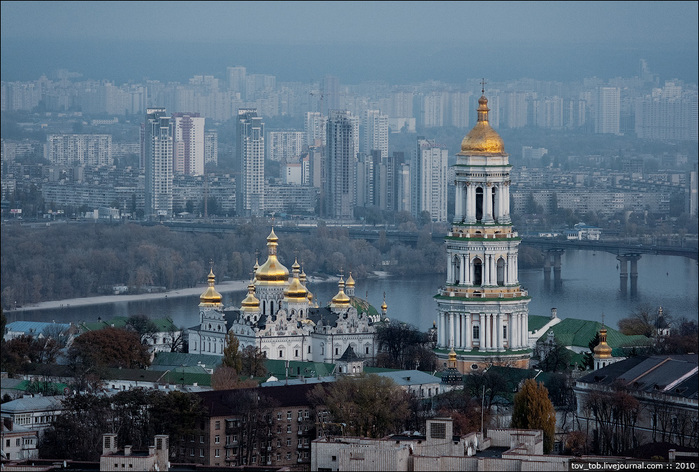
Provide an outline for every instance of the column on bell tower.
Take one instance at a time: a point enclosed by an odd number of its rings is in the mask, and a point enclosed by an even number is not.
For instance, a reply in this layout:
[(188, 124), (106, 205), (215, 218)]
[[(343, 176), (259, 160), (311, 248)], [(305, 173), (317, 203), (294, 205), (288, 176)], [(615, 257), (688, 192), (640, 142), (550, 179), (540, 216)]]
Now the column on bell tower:
[(457, 181), (455, 187), (455, 212), (454, 223), (459, 223), (463, 222), (464, 218), (464, 209), (465, 191), (465, 187), (464, 182)]
[(487, 183), (484, 189), (484, 213), (482, 221), (485, 224), (490, 224), (494, 223), (493, 212), (493, 187), (491, 182), (487, 182)]
[(466, 182), (466, 223), (469, 224), (476, 224), (476, 186), (470, 182)]

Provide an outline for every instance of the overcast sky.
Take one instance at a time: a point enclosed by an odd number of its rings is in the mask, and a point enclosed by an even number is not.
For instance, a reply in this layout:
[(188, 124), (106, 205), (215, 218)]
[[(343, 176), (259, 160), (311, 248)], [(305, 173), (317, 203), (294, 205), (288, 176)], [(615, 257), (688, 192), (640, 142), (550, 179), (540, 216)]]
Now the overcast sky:
[[(369, 43), (386, 48), (393, 45), (423, 47), (429, 43), (476, 49), (488, 44), (507, 44), (516, 47), (534, 43), (559, 47), (567, 44), (579, 47), (595, 43), (598, 48), (620, 51), (628, 47), (664, 48), (683, 47), (696, 55), (698, 37), (697, 2), (347, 2), (102, 2), (33, 2), (3, 1), (1, 5), (1, 22), (2, 54), (11, 53), (3, 64), (14, 69), (21, 66), (17, 40), (50, 43), (65, 40), (82, 40), (87, 47), (94, 40), (141, 41), (165, 40), (192, 43), (222, 43), (228, 45), (247, 43), (270, 45), (316, 45)], [(26, 62), (45, 60), (31, 55), (36, 52), (27, 46)], [(666, 65), (655, 62), (656, 70)]]
[(2, 37), (67, 38), (145, 39), (150, 40), (181, 35), (206, 41), (232, 40), (301, 41), (319, 41), (328, 39), (382, 41), (453, 41), (476, 40), (484, 36), (489, 39), (518, 40), (583, 41), (595, 40), (614, 41), (697, 41), (697, 2), (388, 2), (38, 2), (2, 2)]

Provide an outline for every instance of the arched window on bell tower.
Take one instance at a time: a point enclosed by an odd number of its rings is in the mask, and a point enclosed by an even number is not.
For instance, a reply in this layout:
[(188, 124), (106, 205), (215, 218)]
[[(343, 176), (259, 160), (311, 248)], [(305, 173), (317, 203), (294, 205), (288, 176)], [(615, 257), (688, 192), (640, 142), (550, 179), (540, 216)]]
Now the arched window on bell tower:
[(497, 285), (500, 286), (504, 286), (505, 284), (505, 263), (502, 257), (500, 257), (497, 262)]
[(483, 187), (478, 187), (476, 190), (476, 201), (475, 199), (476, 207), (476, 219), (479, 223), (482, 220), (483, 216), (484, 193)]
[(473, 269), (474, 273), (473, 284), (475, 286), (482, 286), (483, 267), (482, 262), (479, 258), (475, 258), (473, 262)]
[(460, 274), (461, 258), (457, 255), (455, 255), (452, 262), (452, 271), (454, 278), (454, 282), (457, 286), (460, 282)]

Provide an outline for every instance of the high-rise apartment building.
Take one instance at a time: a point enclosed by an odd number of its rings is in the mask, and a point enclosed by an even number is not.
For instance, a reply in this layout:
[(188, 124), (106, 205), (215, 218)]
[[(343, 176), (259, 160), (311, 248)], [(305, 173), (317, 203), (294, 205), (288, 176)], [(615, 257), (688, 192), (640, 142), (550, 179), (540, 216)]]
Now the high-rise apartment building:
[(327, 117), (323, 116), (321, 112), (306, 112), (305, 117), (304, 129), (306, 136), (306, 140), (305, 145), (309, 146), (326, 145), (326, 129)]
[(595, 114), (595, 132), (601, 134), (620, 134), (620, 122), (621, 108), (620, 91), (619, 87), (598, 87), (596, 91)]
[(172, 215), (173, 201), (172, 189), (173, 181), (173, 141), (171, 117), (167, 115), (166, 108), (147, 108), (146, 115), (142, 136), (142, 158), (145, 168), (145, 216), (148, 218), (156, 216), (166, 217)]
[(218, 162), (218, 134), (216, 130), (205, 131), (204, 138), (204, 165), (211, 163), (217, 166)]
[(296, 159), (300, 156), (306, 140), (306, 134), (301, 131), (268, 131), (267, 142), (268, 150), (267, 155), (270, 160), (280, 162), (287, 162)]
[(200, 116), (199, 113), (174, 113), (172, 116), (173, 132), (173, 173), (179, 175), (202, 175), (204, 172), (205, 154), (205, 143), (204, 134), (205, 118)]
[(448, 150), (420, 136), (417, 141), (417, 145), (412, 167), (413, 171), (412, 177), (413, 183), (411, 192), (413, 199), (413, 217), (418, 218), (423, 211), (427, 211), (430, 215), (432, 221), (438, 222), (447, 221), (447, 186)]
[(240, 66), (235, 66), (233, 67), (227, 67), (226, 74), (228, 90), (238, 95), (239, 98), (245, 99), (247, 78), (246, 77), (246, 67)]
[(348, 111), (344, 110), (332, 110), (328, 119), (327, 128), (327, 141), (326, 176), (324, 190), (325, 215), (331, 218), (342, 219), (352, 219), (355, 202), (356, 178), (356, 166), (358, 142), (359, 120)]
[(262, 215), (264, 210), (264, 193), (265, 189), (264, 172), (264, 159), (265, 147), (264, 124), (261, 116), (258, 116), (257, 109), (251, 108), (238, 109), (237, 136), (238, 156), (240, 164), (240, 177), (237, 183), (237, 189), (238, 214), (242, 216)]
[(362, 151), (368, 155), (374, 150), (379, 150), (381, 159), (386, 159), (388, 156), (388, 138), (389, 134), (388, 123), (388, 116), (382, 113), (378, 110), (366, 110), (363, 119), (363, 140)]
[(108, 134), (48, 134), (45, 152), (45, 158), (54, 164), (67, 165), (79, 165), (100, 166), (112, 164), (112, 136)]

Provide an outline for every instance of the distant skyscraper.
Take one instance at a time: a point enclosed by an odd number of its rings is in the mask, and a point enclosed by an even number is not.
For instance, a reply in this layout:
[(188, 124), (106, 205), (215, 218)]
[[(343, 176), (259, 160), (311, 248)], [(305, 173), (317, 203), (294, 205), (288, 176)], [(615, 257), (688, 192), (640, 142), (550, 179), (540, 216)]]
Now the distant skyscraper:
[(143, 158), (145, 169), (145, 216), (149, 218), (155, 216), (168, 216), (172, 215), (173, 201), (172, 189), (173, 181), (173, 142), (171, 118), (167, 114), (165, 108), (147, 108), (146, 117), (142, 137), (143, 141), (142, 146)]
[(322, 82), (323, 105), (323, 109), (320, 110), (324, 115), (328, 116), (330, 110), (340, 109), (341, 106), (340, 99), (340, 82), (337, 76), (326, 76)]
[(246, 74), (246, 68), (242, 66), (236, 66), (234, 67), (227, 67), (227, 83), (229, 91), (240, 95), (240, 98), (245, 99), (246, 93), (246, 85), (247, 81)]
[(597, 99), (595, 104), (596, 108), (595, 113), (596, 118), (595, 123), (595, 132), (601, 134), (620, 134), (620, 114), (621, 110), (620, 95), (620, 89), (617, 87), (598, 87), (596, 97)]
[(448, 150), (437, 145), (434, 141), (430, 141), (424, 138), (418, 138), (417, 142), (416, 155), (413, 167), (413, 187), (412, 192), (413, 202), (413, 217), (418, 218), (423, 211), (427, 211), (430, 215), (432, 221), (441, 222), (447, 220), (447, 186)]
[(112, 136), (107, 134), (47, 134), (46, 157), (52, 164), (69, 165), (74, 165), (76, 164), (94, 166), (112, 165)]
[(325, 200), (326, 209), (325, 213), (329, 218), (344, 219), (352, 219), (355, 200), (356, 161), (358, 142), (358, 130), (359, 126), (358, 119), (348, 111), (334, 110), (329, 115), (327, 126), (327, 146)]
[(368, 155), (374, 150), (379, 150), (381, 159), (386, 159), (388, 156), (388, 137), (389, 133), (388, 126), (388, 116), (382, 113), (378, 110), (366, 110), (363, 119), (363, 142), (362, 151)]
[(242, 216), (261, 215), (264, 209), (264, 154), (265, 150), (264, 141), (264, 124), (256, 109), (238, 109), (237, 136), (238, 155), (241, 167), (240, 178), (236, 183), (238, 214)]
[(319, 112), (306, 112), (305, 119), (305, 125), (304, 127), (306, 135), (306, 145), (310, 147), (313, 146), (326, 144), (326, 126), (327, 118)]
[(179, 175), (202, 175), (204, 172), (205, 154), (204, 129), (205, 123), (205, 118), (199, 116), (199, 113), (174, 113), (172, 116), (173, 130), (174, 150), (173, 173)]
[(269, 131), (267, 136), (268, 140), (267, 144), (268, 148), (267, 156), (270, 160), (280, 162), (287, 162), (298, 158), (301, 154), (306, 136), (304, 132), (298, 131)]
[(216, 130), (205, 131), (204, 140), (204, 160), (205, 164), (213, 163), (214, 165), (218, 165), (218, 135)]

